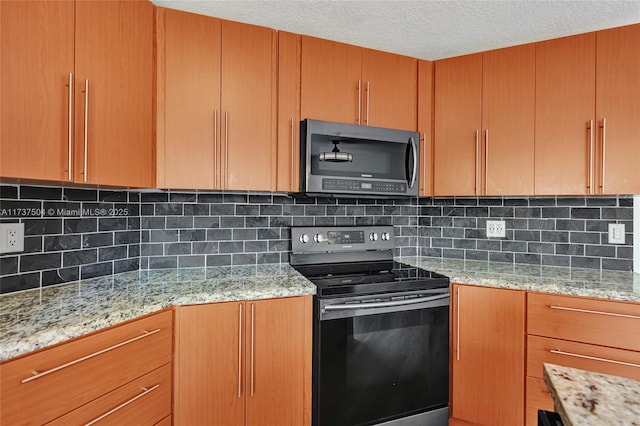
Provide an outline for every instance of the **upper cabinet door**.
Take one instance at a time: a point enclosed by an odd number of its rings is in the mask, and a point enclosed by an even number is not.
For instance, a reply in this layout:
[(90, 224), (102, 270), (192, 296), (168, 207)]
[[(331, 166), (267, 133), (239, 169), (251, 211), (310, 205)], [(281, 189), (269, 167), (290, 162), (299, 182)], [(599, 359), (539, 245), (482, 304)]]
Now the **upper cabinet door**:
[(535, 97), (535, 48), (533, 44), (483, 52), (483, 92), (482, 113), (484, 148), (484, 195), (533, 195), (534, 183), (534, 119)]
[(596, 117), (598, 121), (599, 161), (600, 166), (597, 171), (599, 192), (609, 194), (640, 194), (640, 168), (638, 164), (640, 153), (640, 24), (596, 32), (596, 50)]
[(535, 160), (535, 193), (545, 195), (574, 195), (595, 193), (595, 186), (593, 170), (595, 161), (594, 140), (596, 130), (594, 126), (595, 106), (595, 32), (536, 43)]
[(302, 36), (301, 87), (301, 120), (309, 118), (313, 119), (356, 124), (361, 124), (361, 100), (363, 91), (361, 75), (362, 61), (362, 48), (341, 43), (306, 36)]
[(142, 187), (154, 186), (153, 139), (154, 66), (153, 59), (154, 9), (152, 2), (141, 1), (76, 2), (76, 33), (75, 59), (76, 79), (75, 91), (76, 107), (76, 181), (97, 184)]
[(233, 190), (274, 190), (276, 181), (276, 34), (273, 29), (226, 21), (222, 21), (222, 94), (221, 103), (223, 112), (221, 156), (222, 166), (223, 188)]
[(300, 77), (301, 35), (278, 31), (278, 126), (277, 131), (278, 135), (277, 172), (277, 191), (298, 191), (299, 185), (299, 162), (300, 134), (299, 130), (300, 114)]
[(72, 100), (74, 61), (74, 2), (28, 1), (2, 1), (0, 5), (0, 73), (1, 77), (0, 134), (0, 176), (6, 177), (64, 181), (72, 180), (72, 156), (73, 142)]
[(157, 186), (161, 188), (185, 188), (214, 189), (219, 187), (219, 139), (217, 130), (220, 126), (220, 75), (221, 23), (219, 19), (158, 7), (158, 36), (157, 47), (158, 51), (157, 156)]
[(416, 130), (417, 120), (418, 69), (417, 59), (369, 49), (362, 49), (362, 69), (363, 103), (361, 120), (363, 125), (409, 130)]
[(482, 54), (470, 55), (437, 61), (435, 65), (435, 106), (434, 195), (448, 196), (455, 195), (475, 195), (479, 193), (480, 187), (481, 158), (480, 131), (482, 112)]
[(434, 62), (420, 60), (418, 63), (418, 130), (420, 134), (421, 145), (420, 150), (421, 154), (420, 163), (420, 196), (429, 196), (433, 195), (433, 119), (434, 87)]

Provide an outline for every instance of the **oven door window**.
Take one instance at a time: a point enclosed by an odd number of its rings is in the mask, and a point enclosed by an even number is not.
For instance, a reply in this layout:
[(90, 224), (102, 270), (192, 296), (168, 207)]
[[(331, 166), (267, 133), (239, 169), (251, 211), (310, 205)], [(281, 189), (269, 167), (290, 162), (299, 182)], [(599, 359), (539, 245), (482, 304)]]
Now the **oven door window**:
[(318, 380), (319, 391), (318, 412), (320, 426), (369, 425), (447, 406), (448, 402), (449, 360), (449, 310), (447, 305), (434, 308), (411, 310), (320, 321), (320, 345)]

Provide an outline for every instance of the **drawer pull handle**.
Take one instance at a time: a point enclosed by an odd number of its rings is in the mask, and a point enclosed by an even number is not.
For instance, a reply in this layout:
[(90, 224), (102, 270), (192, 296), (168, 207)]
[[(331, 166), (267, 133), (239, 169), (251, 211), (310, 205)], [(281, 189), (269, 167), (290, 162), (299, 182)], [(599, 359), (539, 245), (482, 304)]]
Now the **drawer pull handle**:
[(633, 367), (640, 368), (640, 364), (628, 363), (628, 362), (613, 360), (602, 358), (578, 354), (556, 350), (553, 349), (548, 351), (551, 353), (568, 356), (598, 361), (628, 366)]
[(562, 310), (585, 313), (602, 315), (609, 316), (628, 318), (635, 319), (640, 319), (640, 316), (627, 314), (623, 314), (607, 312), (599, 311), (589, 310), (574, 308), (559, 306), (550, 305), (550, 309)]
[(84, 426), (90, 426), (98, 422), (119, 410), (141, 398), (160, 387), (160, 384), (156, 384), (156, 385), (150, 388), (142, 388), (143, 392), (139, 394), (117, 406), (105, 413), (91, 421), (85, 424)]
[(143, 334), (127, 340), (106, 348), (90, 354), (53, 368), (42, 372), (34, 371), (32, 376), (26, 378), (21, 380), (21, 383), (24, 384), (34, 380), (66, 368), (87, 360), (110, 351), (134, 342), (157, 333), (161, 331), (161, 329), (157, 329), (152, 331), (144, 331)]

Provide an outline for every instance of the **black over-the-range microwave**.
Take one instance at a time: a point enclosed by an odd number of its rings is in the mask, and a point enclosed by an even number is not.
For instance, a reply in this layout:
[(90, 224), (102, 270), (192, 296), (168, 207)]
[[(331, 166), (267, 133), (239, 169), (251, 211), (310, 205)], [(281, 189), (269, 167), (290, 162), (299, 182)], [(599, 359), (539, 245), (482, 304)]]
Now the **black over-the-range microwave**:
[(301, 139), (300, 184), (301, 192), (308, 195), (376, 197), (398, 198), (418, 195), (419, 169), (419, 136), (418, 132), (306, 119), (301, 122)]

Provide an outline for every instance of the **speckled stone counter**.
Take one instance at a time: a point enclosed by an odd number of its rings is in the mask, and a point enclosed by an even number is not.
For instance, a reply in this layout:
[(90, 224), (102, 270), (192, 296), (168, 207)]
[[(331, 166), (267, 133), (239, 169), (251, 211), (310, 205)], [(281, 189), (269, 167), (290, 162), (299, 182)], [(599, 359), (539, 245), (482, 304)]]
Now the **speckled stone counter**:
[(169, 306), (243, 300), (249, 300), (315, 294), (315, 286), (287, 264), (269, 265), (139, 271), (85, 280), (68, 284), (0, 296), (0, 360), (4, 360), (154, 312)]
[(407, 264), (440, 273), (449, 277), (452, 282), (522, 290), (601, 298), (613, 300), (640, 302), (640, 274), (626, 272), (543, 266), (480, 261), (447, 259), (426, 257), (402, 257), (396, 259)]
[(550, 364), (544, 364), (544, 378), (554, 401), (555, 409), (559, 414), (565, 426), (604, 426), (613, 425), (640, 426), (640, 382), (630, 379)]

